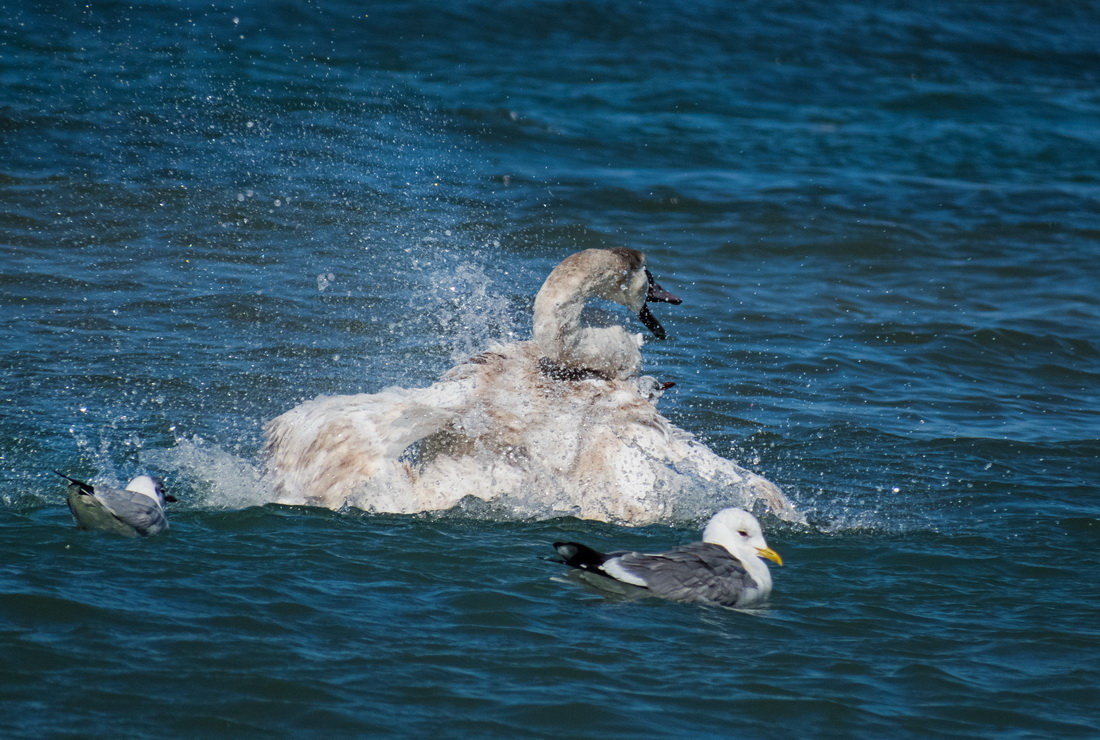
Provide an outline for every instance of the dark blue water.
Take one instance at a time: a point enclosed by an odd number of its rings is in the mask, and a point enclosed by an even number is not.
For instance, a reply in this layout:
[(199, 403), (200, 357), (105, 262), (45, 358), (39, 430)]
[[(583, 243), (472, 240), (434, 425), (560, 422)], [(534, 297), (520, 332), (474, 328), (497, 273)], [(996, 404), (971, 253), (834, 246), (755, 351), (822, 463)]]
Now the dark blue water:
[[(108, 3), (3, 3), (0, 20), (0, 728), (6, 736), (401, 735), (414, 736), (1097, 737), (1100, 721), (1100, 7), (1089, 2), (791, 2)], [(263, 422), (318, 393), (375, 391), (389, 384), (421, 385), (494, 339), (527, 337), (532, 296), (548, 270), (570, 251), (619, 243), (645, 251), (660, 281), (686, 301), (660, 310), (673, 341), (646, 345), (647, 371), (678, 384), (660, 403), (673, 421), (781, 485), (811, 517), (807, 528), (765, 521), (769, 543), (786, 558), (768, 607), (750, 612), (604, 599), (565, 579), (546, 557), (555, 538), (650, 550), (692, 540), (700, 522), (673, 521), (637, 530), (569, 519), (524, 522), (499, 511), (399, 518), (266, 506), (258, 453)], [(180, 497), (168, 535), (135, 542), (73, 529), (52, 467), (108, 483), (151, 469)]]

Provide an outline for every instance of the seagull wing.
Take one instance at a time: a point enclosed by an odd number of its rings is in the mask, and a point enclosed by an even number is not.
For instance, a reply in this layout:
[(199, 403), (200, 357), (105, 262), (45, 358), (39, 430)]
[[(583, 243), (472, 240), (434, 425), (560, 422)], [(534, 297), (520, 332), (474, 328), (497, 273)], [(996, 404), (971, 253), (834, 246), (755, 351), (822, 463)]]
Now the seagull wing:
[(652, 555), (633, 552), (620, 555), (604, 564), (603, 570), (617, 579), (633, 583), (640, 581), (653, 593), (669, 599), (688, 602), (703, 602), (733, 605), (745, 590), (757, 586), (740, 561), (719, 545), (699, 542), (674, 549), (665, 553)]
[(143, 536), (155, 535), (168, 527), (167, 518), (162, 508), (144, 494), (124, 490), (110, 489), (101, 489), (94, 494), (97, 500), (116, 518), (124, 524), (130, 526)]

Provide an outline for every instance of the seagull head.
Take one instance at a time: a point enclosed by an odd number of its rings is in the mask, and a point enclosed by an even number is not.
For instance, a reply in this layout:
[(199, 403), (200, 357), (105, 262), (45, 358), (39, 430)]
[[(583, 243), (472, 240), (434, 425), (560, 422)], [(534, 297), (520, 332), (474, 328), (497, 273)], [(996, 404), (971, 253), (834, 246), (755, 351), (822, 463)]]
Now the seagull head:
[(781, 556), (767, 545), (758, 520), (750, 512), (737, 508), (728, 508), (720, 511), (711, 518), (703, 531), (703, 541), (725, 547), (732, 554), (745, 562), (745, 557), (754, 556), (772, 561), (781, 566), (783, 562)]
[(148, 497), (163, 507), (166, 502), (173, 502), (177, 500), (172, 496), (165, 494), (162, 482), (158, 479), (149, 475), (140, 475), (130, 480), (125, 489), (131, 492), (142, 494)]

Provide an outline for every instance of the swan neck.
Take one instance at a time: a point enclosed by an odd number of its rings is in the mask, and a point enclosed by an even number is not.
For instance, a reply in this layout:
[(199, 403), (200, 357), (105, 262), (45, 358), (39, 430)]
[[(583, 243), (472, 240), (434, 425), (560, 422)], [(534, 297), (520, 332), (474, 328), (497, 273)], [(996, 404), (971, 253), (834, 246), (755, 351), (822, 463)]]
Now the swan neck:
[(584, 274), (560, 275), (551, 274), (536, 296), (533, 312), (533, 338), (543, 351), (554, 359), (560, 359), (562, 351), (571, 339), (575, 338), (580, 328), (580, 320), (586, 299), (593, 294), (592, 286)]

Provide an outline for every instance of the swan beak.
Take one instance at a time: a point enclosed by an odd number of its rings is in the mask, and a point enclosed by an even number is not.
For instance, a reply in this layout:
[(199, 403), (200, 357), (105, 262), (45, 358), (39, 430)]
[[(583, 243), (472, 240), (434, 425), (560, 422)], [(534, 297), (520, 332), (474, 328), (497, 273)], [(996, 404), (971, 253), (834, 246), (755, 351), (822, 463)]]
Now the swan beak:
[(781, 557), (777, 552), (770, 548), (756, 548), (756, 552), (759, 557), (770, 560), (781, 566), (783, 565), (783, 561)]
[[(658, 302), (678, 305), (682, 303), (681, 299), (663, 288), (657, 283), (647, 267), (645, 273), (648, 284), (646, 302)], [(667, 339), (667, 334), (663, 327), (645, 304), (643, 306), (638, 315), (642, 323), (659, 340)]]
[(648, 283), (647, 301), (652, 302), (671, 303), (669, 304), (678, 305), (682, 303), (682, 299), (661, 287), (655, 280), (647, 267), (645, 271)]
[(649, 309), (647, 305), (643, 305), (642, 309), (637, 315), (645, 327), (659, 340), (663, 340), (667, 338), (667, 334), (663, 327)]

